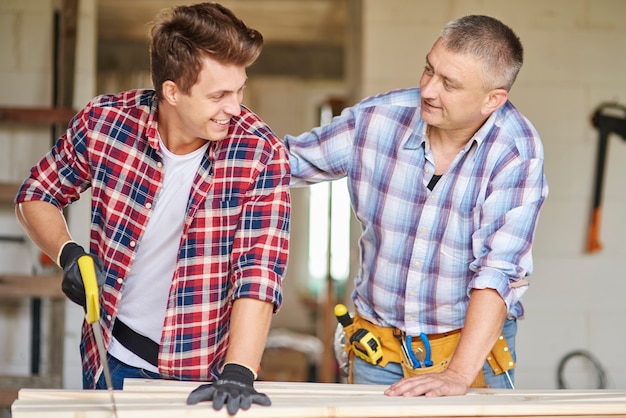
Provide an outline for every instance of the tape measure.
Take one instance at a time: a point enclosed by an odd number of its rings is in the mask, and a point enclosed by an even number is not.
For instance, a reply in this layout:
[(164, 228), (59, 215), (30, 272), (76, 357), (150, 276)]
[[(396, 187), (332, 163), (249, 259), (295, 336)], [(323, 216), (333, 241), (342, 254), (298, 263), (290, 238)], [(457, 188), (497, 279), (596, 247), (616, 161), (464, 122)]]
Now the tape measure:
[(378, 338), (366, 329), (360, 328), (350, 337), (350, 342), (355, 354), (363, 360), (374, 365), (378, 364), (382, 360), (383, 354), (381, 344)]
[[(381, 342), (376, 336), (369, 331), (363, 328), (360, 328), (353, 333), (349, 339), (349, 343), (356, 355), (363, 360), (376, 366), (382, 359), (383, 355)], [(352, 325), (353, 321), (348, 312), (344, 304), (339, 304), (335, 306), (334, 313), (338, 320), (344, 328)]]

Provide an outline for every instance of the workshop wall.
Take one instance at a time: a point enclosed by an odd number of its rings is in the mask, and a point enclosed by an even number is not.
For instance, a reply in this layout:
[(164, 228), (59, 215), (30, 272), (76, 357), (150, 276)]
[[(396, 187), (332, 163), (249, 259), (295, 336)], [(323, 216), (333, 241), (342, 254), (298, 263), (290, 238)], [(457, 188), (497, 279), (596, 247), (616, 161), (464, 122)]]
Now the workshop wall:
[[(22, 1), (18, 0), (0, 0), (0, 98), (0, 106), (13, 107), (51, 107), (53, 87), (54, 14), (59, 2), (55, 0)], [(27, 176), (30, 168), (49, 149), (52, 140), (50, 127), (25, 124), (0, 124), (0, 182), (19, 182)], [(0, 375), (27, 376), (30, 371), (30, 330), (31, 324), (30, 301), (0, 299)], [(81, 107), (95, 94), (95, 40), (96, 35), (95, 14), (96, 0), (80, 0), (78, 21), (76, 53), (74, 101), (75, 108)], [(0, 204), (0, 235), (25, 238), (24, 243), (0, 241), (0, 273), (34, 274), (43, 271), (38, 262), (39, 252), (29, 240), (15, 218), (13, 204)], [(82, 310), (68, 301), (65, 313), (66, 330), (64, 348), (64, 387), (82, 388), (80, 360), (78, 356), (79, 330), (83, 315)], [(84, 226), (88, 224), (88, 199), (71, 207), (68, 213), (68, 224), (76, 240), (82, 243), (88, 243), (88, 232)], [(43, 336), (41, 373), (45, 374), (47, 370), (46, 321), (50, 309), (44, 299), (42, 316)]]
[[(48, 28), (51, 32), (52, 26), (50, 5), (28, 12), (21, 7), (3, 2), (0, 6), (0, 69), (0, 100), (2, 105), (26, 106), (50, 102), (51, 81), (41, 77), (41, 73), (51, 59), (48, 46), (34, 36), (34, 28)], [(28, 300), (1, 299), (0, 304), (0, 342), (0, 375), (27, 375), (30, 369), (30, 304)], [(16, 181), (27, 174), (27, 165), (32, 164), (31, 151), (43, 153), (48, 146), (49, 130), (43, 129), (34, 130), (24, 126), (11, 126), (0, 125), (0, 147), (3, 151), (0, 155), (0, 181)], [(3, 238), (0, 242), (0, 268), (2, 273), (14, 273), (29, 274), (33, 266), (33, 249), (15, 220), (13, 204), (5, 202), (0, 205), (0, 233)], [(30, 24), (24, 26), (22, 18), (27, 14)]]
[[(621, 300), (626, 259), (626, 217), (626, 189), (620, 181), (626, 174), (626, 143), (614, 135), (610, 140), (605, 177), (601, 237), (604, 248), (596, 254), (587, 254), (585, 248), (592, 198), (598, 132), (588, 122), (593, 111), (601, 102), (615, 100), (626, 103), (626, 21), (626, 2), (619, 0), (529, 0), (524, 2), (493, 0), (396, 0), (392, 1), (364, 0), (358, 4), (361, 11), (361, 48), (349, 67), (350, 80), (361, 80), (350, 95), (360, 97), (417, 84), (424, 64), (424, 58), (446, 21), (470, 13), (490, 14), (505, 21), (518, 33), (526, 49), (525, 64), (511, 95), (513, 103), (535, 124), (544, 141), (550, 194), (540, 219), (535, 248), (535, 269), (525, 301), (527, 318), (519, 323), (517, 387), (529, 389), (555, 389), (558, 362), (568, 353), (579, 348), (591, 352), (605, 369), (609, 388), (626, 388), (626, 358), (620, 354), (626, 340), (620, 325), (626, 317), (626, 306)], [(48, 106), (51, 101), (51, 41), (53, 0), (26, 1), (0, 0), (0, 106)], [(25, 176), (29, 167), (47, 150), (47, 130), (0, 125), (0, 181), (17, 181)], [(0, 374), (28, 372), (28, 334), (16, 332), (28, 326), (28, 305), (0, 303), (0, 335), (12, 337), (0, 339)], [(95, 92), (95, 0), (81, 0), (75, 105), (80, 108)], [(289, 79), (273, 87), (250, 80), (253, 109), (281, 131), (293, 129), (290, 123), (278, 119), (285, 108), (294, 108), (303, 115), (310, 115), (316, 105), (311, 101), (308, 108), (293, 106)], [(66, 387), (80, 387), (77, 345), (81, 312), (68, 303), (66, 339)], [(36, 252), (28, 244), (0, 243), (0, 272), (31, 272)], [(79, 241), (86, 242), (87, 209), (80, 206), (72, 209), (70, 228)], [(0, 234), (22, 234), (9, 204), (0, 206)], [(304, 97), (316, 98), (319, 92), (344, 91), (344, 85), (304, 85), (297, 84)], [(580, 367), (567, 376), (582, 387), (592, 387), (593, 370)], [(297, 305), (286, 304), (278, 320), (285, 324)], [(291, 259), (289, 270), (301, 271), (302, 255)], [(304, 129), (312, 128), (314, 121), (303, 117)], [(306, 320), (299, 311), (292, 317)], [(254, 102), (254, 91), (263, 96)], [(293, 246), (300, 237), (292, 236)], [(269, 103), (270, 98), (283, 105)]]

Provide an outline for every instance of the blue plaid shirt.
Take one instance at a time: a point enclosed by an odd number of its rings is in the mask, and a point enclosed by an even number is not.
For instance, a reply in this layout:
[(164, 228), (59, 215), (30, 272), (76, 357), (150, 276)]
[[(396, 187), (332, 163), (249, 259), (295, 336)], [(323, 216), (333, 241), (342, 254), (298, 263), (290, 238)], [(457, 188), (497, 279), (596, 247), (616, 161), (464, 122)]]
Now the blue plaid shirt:
[(353, 295), (355, 306), (361, 315), (379, 325), (397, 327), (411, 334), (446, 332), (463, 326), (471, 290), (489, 288), (497, 290), (506, 303), (509, 314), (515, 317), (523, 316), (521, 299), (528, 286), (527, 278), (533, 267), (531, 249), (540, 209), (548, 193), (543, 167), (544, 159), (540, 138), (531, 123), (509, 102), (493, 114), (462, 149), (431, 192), (426, 188), (434, 173), (433, 157), (426, 136), (426, 124), (420, 117), (420, 89), (396, 90), (368, 99), (344, 111), (329, 124), (296, 137), (287, 135), (285, 142), (289, 151), (293, 184), (314, 183), (346, 176), (354, 212), (363, 227), (360, 239), (361, 261)]

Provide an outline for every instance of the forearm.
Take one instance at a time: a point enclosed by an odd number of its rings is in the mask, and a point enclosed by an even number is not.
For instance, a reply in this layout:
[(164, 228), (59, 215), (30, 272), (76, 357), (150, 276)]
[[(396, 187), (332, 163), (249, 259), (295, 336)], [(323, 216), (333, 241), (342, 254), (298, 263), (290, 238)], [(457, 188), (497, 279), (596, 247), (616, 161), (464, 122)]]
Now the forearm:
[(64, 243), (71, 239), (63, 213), (55, 206), (49, 203), (41, 201), (30, 201), (21, 203), (16, 206), (16, 216), (29, 237), (42, 251), (52, 259), (56, 260), (59, 252)]
[(230, 322), (230, 341), (225, 360), (226, 363), (231, 362), (240, 364), (248, 367), (256, 373), (259, 367), (267, 339), (273, 313), (273, 304), (255, 299), (247, 298), (239, 298), (234, 301)]
[(461, 375), (469, 386), (475, 379), (502, 330), (503, 324), (506, 317), (506, 306), (500, 295), (494, 289), (474, 289), (471, 295), (465, 322), (457, 348), (449, 366), (450, 370)]

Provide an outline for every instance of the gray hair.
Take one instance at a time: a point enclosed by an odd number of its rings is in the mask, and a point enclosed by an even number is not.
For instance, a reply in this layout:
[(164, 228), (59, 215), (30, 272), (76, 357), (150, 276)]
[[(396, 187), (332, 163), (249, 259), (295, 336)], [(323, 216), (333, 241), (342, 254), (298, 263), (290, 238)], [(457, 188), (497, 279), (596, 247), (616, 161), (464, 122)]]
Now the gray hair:
[(520, 40), (513, 30), (495, 18), (481, 15), (469, 15), (447, 23), (441, 34), (443, 46), (451, 52), (471, 55), (482, 63), (484, 69), (482, 76), (485, 87), (489, 90), (496, 88), (503, 88), (509, 91), (514, 83), (523, 63), (523, 48)]

